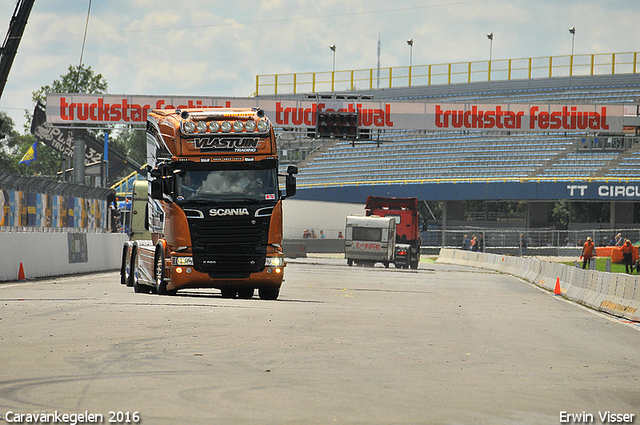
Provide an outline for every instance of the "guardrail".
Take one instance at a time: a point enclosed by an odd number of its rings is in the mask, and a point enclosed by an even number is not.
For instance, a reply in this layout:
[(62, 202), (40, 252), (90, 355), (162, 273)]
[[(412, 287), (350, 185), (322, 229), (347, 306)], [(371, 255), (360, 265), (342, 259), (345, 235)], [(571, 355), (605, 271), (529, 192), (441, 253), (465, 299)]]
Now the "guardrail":
[(640, 293), (638, 289), (640, 278), (636, 276), (579, 269), (575, 267), (540, 260), (536, 258), (514, 257), (477, 252), (448, 249), (441, 249), (437, 263), (455, 264), (476, 267), (513, 275), (550, 291), (556, 291), (556, 284), (562, 296), (597, 310), (635, 321), (640, 321)]
[(423, 65), (332, 71), (256, 75), (256, 95), (308, 93), (342, 91), (427, 85), (477, 82), (497, 80), (506, 80), (585, 75), (608, 75), (637, 73), (640, 68), (638, 62), (638, 52), (609, 53), (553, 56), (463, 62)]

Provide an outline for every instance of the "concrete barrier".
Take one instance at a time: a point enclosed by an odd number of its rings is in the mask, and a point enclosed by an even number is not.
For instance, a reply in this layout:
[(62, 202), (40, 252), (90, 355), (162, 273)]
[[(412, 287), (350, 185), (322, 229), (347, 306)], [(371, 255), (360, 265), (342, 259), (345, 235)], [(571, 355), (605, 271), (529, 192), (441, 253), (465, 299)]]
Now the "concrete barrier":
[(447, 249), (442, 248), (436, 262), (441, 263), (462, 265), (482, 268), (513, 275), (550, 291), (554, 291), (557, 279), (560, 283), (561, 294), (567, 298), (590, 307), (594, 309), (631, 320), (640, 321), (640, 276), (585, 270), (571, 266), (545, 261), (530, 257), (526, 258), (484, 253), (475, 253), (467, 251)]
[(126, 234), (106, 233), (59, 233), (25, 232), (0, 232), (0, 281), (18, 280), (19, 267), (22, 263), (26, 279), (119, 269), (121, 264), (121, 257), (122, 245), (128, 238)]

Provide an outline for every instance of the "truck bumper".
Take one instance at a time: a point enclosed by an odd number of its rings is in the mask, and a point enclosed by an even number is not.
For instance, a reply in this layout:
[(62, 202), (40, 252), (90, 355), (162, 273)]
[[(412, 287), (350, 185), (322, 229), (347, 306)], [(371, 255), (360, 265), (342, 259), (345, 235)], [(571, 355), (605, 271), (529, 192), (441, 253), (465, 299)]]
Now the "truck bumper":
[(216, 278), (211, 278), (209, 274), (197, 272), (192, 266), (172, 266), (170, 270), (171, 281), (167, 283), (167, 290), (173, 290), (191, 288), (209, 288), (224, 289), (228, 288), (237, 289), (253, 287), (254, 288), (271, 288), (276, 289), (281, 287), (283, 281), (285, 265), (278, 267), (266, 267), (261, 272), (253, 273), (247, 278), (228, 278), (224, 277)]

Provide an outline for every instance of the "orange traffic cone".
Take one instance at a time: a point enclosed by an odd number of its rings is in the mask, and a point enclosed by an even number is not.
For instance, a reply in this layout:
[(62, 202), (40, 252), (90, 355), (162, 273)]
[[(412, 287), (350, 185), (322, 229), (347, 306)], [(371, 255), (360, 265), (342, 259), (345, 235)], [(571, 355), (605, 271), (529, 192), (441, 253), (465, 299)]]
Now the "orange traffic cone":
[(18, 276), (18, 280), (22, 281), (26, 280), (23, 264), (21, 261), (19, 268)]
[(559, 278), (557, 278), (554, 290), (554, 295), (561, 295), (561, 290)]

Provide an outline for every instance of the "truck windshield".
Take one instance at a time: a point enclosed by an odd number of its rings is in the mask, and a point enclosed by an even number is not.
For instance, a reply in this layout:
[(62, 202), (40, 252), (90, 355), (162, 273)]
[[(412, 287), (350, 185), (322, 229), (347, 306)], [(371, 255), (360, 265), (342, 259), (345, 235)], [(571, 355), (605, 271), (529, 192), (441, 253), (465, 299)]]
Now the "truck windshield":
[(223, 170), (188, 170), (178, 174), (176, 178), (176, 198), (177, 202), (202, 201), (218, 202), (243, 200), (252, 201), (274, 201), (278, 199), (277, 169), (225, 169)]

